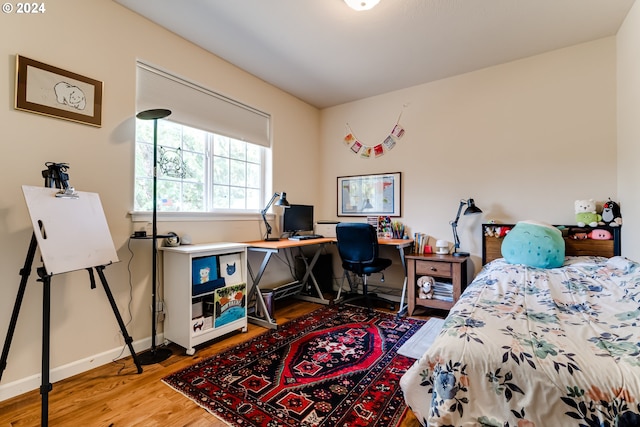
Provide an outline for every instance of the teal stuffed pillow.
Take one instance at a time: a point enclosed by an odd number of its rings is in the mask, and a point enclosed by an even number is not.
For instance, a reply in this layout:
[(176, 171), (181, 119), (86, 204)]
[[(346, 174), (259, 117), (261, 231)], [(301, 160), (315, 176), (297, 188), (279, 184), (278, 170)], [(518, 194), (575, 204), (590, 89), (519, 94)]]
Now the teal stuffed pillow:
[(557, 268), (563, 265), (565, 254), (565, 243), (560, 230), (549, 224), (533, 221), (521, 221), (506, 235), (502, 243), (501, 250), (502, 255), (509, 264), (523, 264), (531, 267), (544, 268)]

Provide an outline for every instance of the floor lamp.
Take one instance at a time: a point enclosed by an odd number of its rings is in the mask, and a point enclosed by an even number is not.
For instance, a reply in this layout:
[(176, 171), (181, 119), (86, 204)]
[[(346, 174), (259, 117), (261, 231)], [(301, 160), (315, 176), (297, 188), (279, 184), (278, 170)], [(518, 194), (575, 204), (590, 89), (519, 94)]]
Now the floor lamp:
[(157, 121), (170, 115), (172, 111), (165, 109), (153, 109), (141, 112), (136, 115), (137, 118), (143, 120), (154, 120), (153, 137), (153, 202), (152, 225), (152, 312), (152, 344), (150, 349), (138, 355), (139, 360), (142, 365), (148, 365), (161, 362), (169, 358), (172, 353), (170, 349), (166, 347), (160, 348), (156, 346), (156, 315), (157, 309), (156, 305), (157, 279), (157, 241), (158, 237), (157, 228)]

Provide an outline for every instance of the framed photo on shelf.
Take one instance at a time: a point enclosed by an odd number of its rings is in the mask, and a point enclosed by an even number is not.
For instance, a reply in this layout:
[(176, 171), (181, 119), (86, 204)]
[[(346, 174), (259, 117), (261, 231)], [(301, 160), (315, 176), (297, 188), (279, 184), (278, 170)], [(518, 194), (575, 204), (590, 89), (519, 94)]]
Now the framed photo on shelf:
[(15, 108), (21, 110), (77, 122), (99, 127), (101, 127), (103, 83), (99, 81), (18, 55), (16, 59), (16, 83), (15, 87), (16, 95)]
[(337, 177), (337, 216), (364, 216), (381, 215), (393, 217), (401, 216), (401, 172), (351, 176)]
[(246, 306), (247, 299), (245, 282), (237, 285), (228, 286), (215, 290), (214, 305), (214, 327), (218, 328), (225, 325), (229, 324), (246, 317)]
[(244, 282), (244, 278), (242, 275), (241, 253), (234, 253), (236, 254), (220, 255), (220, 274), (225, 280), (225, 285), (231, 285), (240, 283)]

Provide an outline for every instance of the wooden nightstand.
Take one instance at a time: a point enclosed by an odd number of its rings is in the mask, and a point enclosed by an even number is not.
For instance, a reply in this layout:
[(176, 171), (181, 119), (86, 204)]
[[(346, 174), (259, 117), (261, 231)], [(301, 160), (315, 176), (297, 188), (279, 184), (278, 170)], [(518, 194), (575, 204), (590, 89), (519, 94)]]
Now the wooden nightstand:
[[(412, 315), (417, 306), (436, 309), (449, 310), (459, 298), (462, 292), (467, 287), (467, 268), (468, 256), (462, 256), (442, 255), (434, 254), (406, 254), (407, 267), (408, 287), (407, 300), (408, 298), (408, 314)], [(451, 286), (453, 301), (448, 301), (433, 298), (431, 299), (420, 299), (418, 293), (417, 281), (422, 276), (431, 276), (437, 281)]]

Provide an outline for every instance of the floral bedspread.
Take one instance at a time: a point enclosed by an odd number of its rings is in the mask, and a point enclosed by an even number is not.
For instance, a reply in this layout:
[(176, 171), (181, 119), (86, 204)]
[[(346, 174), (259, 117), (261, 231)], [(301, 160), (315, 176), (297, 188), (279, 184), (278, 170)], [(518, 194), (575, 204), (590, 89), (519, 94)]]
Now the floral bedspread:
[(567, 257), (562, 268), (544, 270), (509, 264), (500, 258), (486, 265), (451, 311), (436, 341), (402, 378), (401, 385), (408, 405), (422, 424), (430, 426), (517, 426), (521, 427), (592, 426), (640, 427), (640, 265), (624, 258)]

